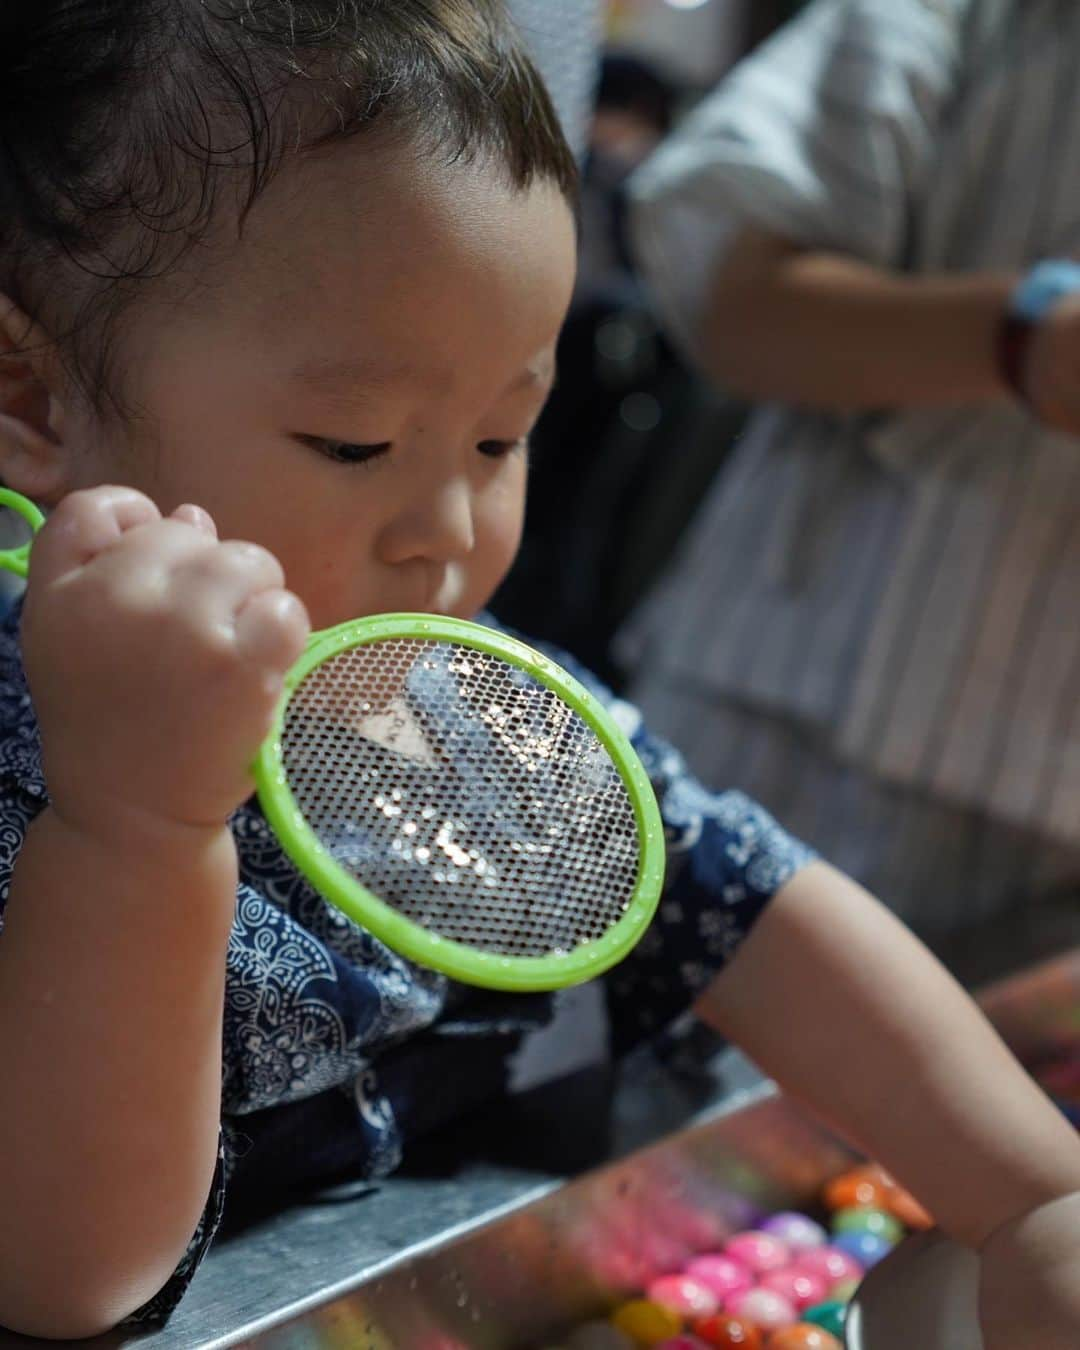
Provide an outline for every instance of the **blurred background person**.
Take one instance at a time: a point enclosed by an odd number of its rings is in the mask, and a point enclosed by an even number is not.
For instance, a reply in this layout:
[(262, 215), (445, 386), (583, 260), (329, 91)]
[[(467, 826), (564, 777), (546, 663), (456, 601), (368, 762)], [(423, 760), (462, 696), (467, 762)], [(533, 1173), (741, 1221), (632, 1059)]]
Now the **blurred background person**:
[(720, 387), (762, 405), (718, 478), (666, 577), (624, 630), (618, 651), (636, 675), (632, 691), (654, 723), (690, 751), (695, 769), (708, 780), (739, 784), (932, 939), (1015, 905), (1075, 894), (1080, 869), (1080, 269), (1070, 259), (1080, 248), (1080, 8), (1062, 0), (818, 0), (724, 79), (635, 177), (635, 234), (651, 291), (671, 332)]
[(677, 87), (661, 70), (634, 53), (611, 50), (602, 54), (582, 181), (582, 220), (577, 303), (580, 308), (598, 294), (612, 307), (637, 296), (638, 285), (628, 232), (626, 183), (629, 177), (656, 149), (672, 129), (678, 97)]
[(615, 682), (621, 677), (609, 654), (612, 634), (659, 569), (733, 435), (743, 413), (713, 391), (665, 336), (637, 275), (629, 239), (627, 182), (672, 129), (678, 109), (694, 92), (685, 78), (631, 49), (605, 50), (598, 66), (594, 110), (583, 160), (579, 276), (573, 304), (558, 347), (558, 381), (531, 442), (532, 473), (524, 544), (512, 574), (493, 604), (499, 618), (564, 645)]
[[(606, 0), (602, 14), (608, 45), (595, 69), (595, 106), (583, 156), (580, 280), (560, 345), (558, 383), (532, 439), (530, 496), (522, 551), (493, 608), (502, 620), (561, 644), (619, 685), (625, 674), (611, 652), (612, 636), (657, 576), (738, 434), (747, 410), (741, 402), (703, 378), (665, 333), (639, 277), (629, 238), (627, 182), (631, 173), (731, 64), (799, 5), (795, 0)], [(514, 0), (545, 72), (545, 52), (555, 51), (555, 101), (564, 78), (559, 67), (571, 60), (558, 18), (542, 8), (542, 0)]]

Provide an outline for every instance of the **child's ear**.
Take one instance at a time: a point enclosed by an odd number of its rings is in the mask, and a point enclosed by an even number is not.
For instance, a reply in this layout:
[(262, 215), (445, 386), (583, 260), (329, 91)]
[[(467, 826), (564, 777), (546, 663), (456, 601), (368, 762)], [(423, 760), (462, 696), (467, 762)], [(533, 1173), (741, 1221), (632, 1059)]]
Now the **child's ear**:
[(43, 505), (53, 505), (65, 492), (71, 449), (65, 442), (64, 405), (68, 388), (57, 349), (51, 337), (8, 298), (0, 293), (0, 482)]

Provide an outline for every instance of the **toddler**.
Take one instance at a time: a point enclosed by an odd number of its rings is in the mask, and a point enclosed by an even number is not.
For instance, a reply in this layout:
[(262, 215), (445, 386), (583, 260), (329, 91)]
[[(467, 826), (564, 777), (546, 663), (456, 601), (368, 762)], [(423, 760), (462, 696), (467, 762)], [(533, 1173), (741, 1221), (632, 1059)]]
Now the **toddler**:
[[(51, 510), (33, 550), (29, 590), (0, 633), (0, 799), (4, 925), (0, 943), (0, 1045), (7, 1099), (0, 1117), (0, 1325), (44, 1337), (87, 1336), (124, 1320), (152, 1325), (176, 1304), (213, 1236), (227, 1187), (259, 1164), (259, 1119), (292, 1136), (292, 1180), (392, 1170), (404, 1140), (471, 1104), (463, 1085), (497, 1091), (508, 1051), (550, 1015), (548, 999), (481, 996), (407, 963), (329, 908), (293, 871), (253, 802), (248, 767), (310, 628), (392, 609), (478, 614), (515, 556), (524, 504), (529, 433), (553, 379), (553, 353), (574, 275), (574, 167), (543, 87), (492, 0), (9, 0), (1, 15), (0, 478)], [(737, 793), (710, 794), (625, 706), (615, 708), (651, 774), (669, 831), (669, 873), (658, 923), (608, 983), (616, 1051), (692, 1003), (800, 1098), (891, 1168), (958, 1238), (982, 1250), (986, 1345), (1065, 1350), (1080, 1341), (1080, 1141), (1007, 1053), (964, 994), (892, 917)]]

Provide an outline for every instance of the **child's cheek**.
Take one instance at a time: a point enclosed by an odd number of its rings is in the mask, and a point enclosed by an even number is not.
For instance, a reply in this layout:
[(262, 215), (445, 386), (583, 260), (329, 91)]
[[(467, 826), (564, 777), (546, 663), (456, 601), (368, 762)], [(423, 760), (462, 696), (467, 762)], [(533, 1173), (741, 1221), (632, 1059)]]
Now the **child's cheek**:
[(525, 514), (527, 468), (522, 456), (507, 476), (510, 481), (503, 487), (503, 498), (493, 532), (502, 574), (509, 570), (516, 556), (521, 543)]

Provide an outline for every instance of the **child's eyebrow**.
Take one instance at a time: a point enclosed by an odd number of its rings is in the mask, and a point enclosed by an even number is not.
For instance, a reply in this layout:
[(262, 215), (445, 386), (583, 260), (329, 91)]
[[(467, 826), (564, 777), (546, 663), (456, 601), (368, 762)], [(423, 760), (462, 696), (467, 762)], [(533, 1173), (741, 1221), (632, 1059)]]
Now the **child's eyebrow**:
[[(320, 393), (338, 393), (346, 391), (355, 398), (362, 398), (366, 392), (400, 385), (415, 377), (415, 372), (410, 366), (403, 364), (389, 366), (378, 362), (364, 359), (334, 360), (316, 358), (302, 362), (291, 372), (291, 379)], [(504, 393), (508, 395), (533, 387), (547, 387), (553, 384), (555, 375), (554, 364), (546, 362), (542, 365), (531, 365), (512, 381)]]
[(347, 360), (314, 359), (303, 362), (292, 371), (291, 380), (321, 392), (333, 392), (345, 389), (357, 396), (361, 396), (366, 388), (383, 388), (403, 382), (411, 373), (410, 368), (404, 365), (390, 366), (370, 360), (352, 358)]

